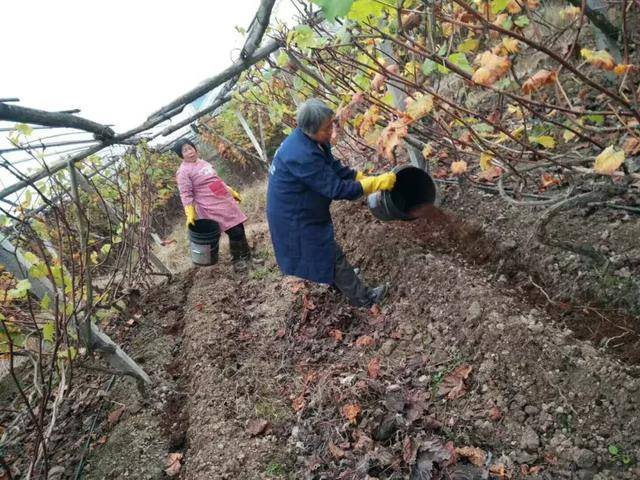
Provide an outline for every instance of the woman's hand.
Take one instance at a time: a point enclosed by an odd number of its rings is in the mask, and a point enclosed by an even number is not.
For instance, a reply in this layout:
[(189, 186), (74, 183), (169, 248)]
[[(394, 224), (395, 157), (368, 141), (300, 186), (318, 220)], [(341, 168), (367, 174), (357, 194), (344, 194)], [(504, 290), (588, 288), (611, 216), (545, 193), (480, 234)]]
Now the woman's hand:
[(196, 216), (195, 206), (192, 204), (184, 206), (184, 209), (186, 217), (186, 224), (187, 226), (195, 224)]
[(227, 185), (227, 187), (233, 198), (239, 203), (243, 202), (242, 201), (242, 198), (240, 194), (236, 191)]

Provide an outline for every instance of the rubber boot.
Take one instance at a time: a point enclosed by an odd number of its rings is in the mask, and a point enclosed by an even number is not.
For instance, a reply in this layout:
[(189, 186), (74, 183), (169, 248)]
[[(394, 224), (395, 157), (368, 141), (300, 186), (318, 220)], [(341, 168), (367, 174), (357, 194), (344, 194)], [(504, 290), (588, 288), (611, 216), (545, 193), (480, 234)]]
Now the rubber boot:
[(383, 284), (377, 287), (368, 289), (368, 296), (371, 302), (371, 305), (375, 305), (378, 304), (379, 306), (386, 296), (388, 292), (388, 284)]
[(236, 241), (230, 241), (230, 250), (232, 258), (232, 262), (233, 266), (235, 272), (246, 272), (248, 269), (250, 264), (251, 256), (250, 248), (246, 239)]

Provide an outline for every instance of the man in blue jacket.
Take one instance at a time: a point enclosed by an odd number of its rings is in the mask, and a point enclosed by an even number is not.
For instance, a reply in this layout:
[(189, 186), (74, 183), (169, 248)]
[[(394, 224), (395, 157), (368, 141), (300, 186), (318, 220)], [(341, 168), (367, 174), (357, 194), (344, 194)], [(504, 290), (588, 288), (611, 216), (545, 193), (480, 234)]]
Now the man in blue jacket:
[(310, 99), (299, 106), (297, 114), (297, 127), (283, 142), (277, 151), (270, 168), (267, 198), (267, 218), (277, 262), (282, 272), (315, 282), (333, 285), (348, 298), (351, 304), (360, 307), (367, 307), (380, 302), (386, 294), (387, 287), (367, 288), (362, 282), (335, 241), (330, 209), (332, 200), (353, 200), (376, 191), (392, 189), (395, 183), (395, 174), (391, 172), (376, 176), (368, 177), (340, 164), (332, 155), (330, 144), (333, 128), (334, 112), (319, 99)]

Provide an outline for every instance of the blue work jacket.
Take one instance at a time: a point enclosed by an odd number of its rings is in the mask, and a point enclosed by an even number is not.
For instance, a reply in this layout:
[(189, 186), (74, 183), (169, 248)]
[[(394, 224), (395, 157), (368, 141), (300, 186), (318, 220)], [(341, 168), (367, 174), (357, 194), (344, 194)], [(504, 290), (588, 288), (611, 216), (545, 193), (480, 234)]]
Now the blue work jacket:
[(356, 171), (342, 165), (332, 156), (330, 145), (321, 145), (296, 128), (283, 142), (277, 151), (270, 167), (267, 196), (267, 219), (278, 265), (284, 274), (297, 276), (314, 282), (332, 284), (334, 279), (335, 249), (334, 231), (330, 211), (331, 200), (354, 200), (363, 194), (362, 185), (355, 180)]

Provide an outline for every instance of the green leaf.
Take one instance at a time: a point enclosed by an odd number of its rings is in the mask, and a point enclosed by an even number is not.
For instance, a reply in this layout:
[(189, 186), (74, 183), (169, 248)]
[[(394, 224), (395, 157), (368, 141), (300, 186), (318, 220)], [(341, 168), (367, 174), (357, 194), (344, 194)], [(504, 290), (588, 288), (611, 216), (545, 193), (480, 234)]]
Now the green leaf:
[(40, 306), (42, 310), (48, 310), (50, 306), (51, 302), (51, 300), (48, 294), (45, 294), (41, 300), (40, 302)]
[(101, 247), (100, 252), (104, 255), (108, 255), (111, 249), (111, 244), (106, 244)]
[(509, 16), (503, 21), (501, 25), (504, 29), (509, 30), (513, 27), (513, 21), (511, 16)]
[(44, 340), (48, 342), (53, 342), (54, 338), (55, 329), (55, 325), (53, 321), (51, 321), (44, 324), (42, 330), (42, 335)]
[(25, 136), (30, 136), (33, 132), (33, 128), (28, 125), (23, 123), (20, 123), (15, 125), (15, 129), (19, 132)]
[(521, 15), (516, 18), (514, 24), (515, 22), (515, 25), (521, 28), (523, 28), (529, 25), (530, 23), (529, 18), (525, 15)]
[(73, 360), (77, 357), (77, 350), (72, 346), (71, 345), (68, 349), (59, 351), (58, 353), (58, 357), (66, 359)]
[(353, 4), (353, 0), (310, 0), (314, 3), (320, 6), (325, 16), (326, 20), (333, 22), (336, 17), (344, 17), (350, 10)]
[(373, 18), (379, 18), (383, 16), (384, 12), (389, 10), (390, 7), (383, 2), (376, 0), (354, 0), (353, 4), (347, 15), (348, 18), (357, 22), (361, 23)]
[(427, 76), (428, 76), (435, 71), (438, 65), (437, 63), (430, 59), (428, 59), (423, 63), (421, 68), (423, 73)]
[(479, 123), (473, 127), (474, 130), (479, 133), (490, 133), (494, 130), (492, 126), (485, 123)]
[(21, 203), (21, 207), (25, 209), (27, 209), (31, 206), (32, 198), (32, 194), (31, 190), (26, 190), (25, 192), (24, 199)]
[(599, 114), (593, 114), (589, 115), (586, 115), (584, 118), (598, 125), (603, 125), (604, 123), (604, 116)]
[(467, 59), (466, 55), (463, 53), (454, 53), (450, 55), (449, 54), (448, 59), (451, 63), (455, 65), (467, 73), (472, 74), (473, 70)]
[(504, 10), (510, 2), (512, 0), (492, 0), (490, 3), (491, 7), (491, 11), (494, 15)]
[(18, 282), (15, 288), (8, 291), (8, 294), (11, 299), (21, 299), (26, 297), (28, 291), (31, 287), (30, 280), (25, 279)]
[(307, 25), (300, 25), (293, 30), (289, 32), (288, 37), (288, 41), (292, 44), (297, 46), (302, 49), (307, 49), (315, 47), (317, 44), (317, 39), (313, 30)]
[(623, 454), (621, 457), (621, 460), (624, 465), (629, 465), (632, 461), (631, 457), (627, 454)]
[(30, 252), (25, 252), (23, 255), (24, 258), (29, 265), (30, 266), (34, 265), (35, 263), (39, 262), (39, 259), (34, 253)]
[(609, 445), (608, 448), (609, 453), (613, 456), (617, 456), (619, 453), (619, 449), (614, 445)]
[(288, 65), (290, 60), (289, 55), (283, 50), (281, 50), (276, 60), (276, 64), (280, 67), (282, 68)]
[(45, 263), (40, 261), (29, 268), (29, 276), (35, 279), (40, 279), (44, 278), (48, 275), (48, 271), (47, 267)]

